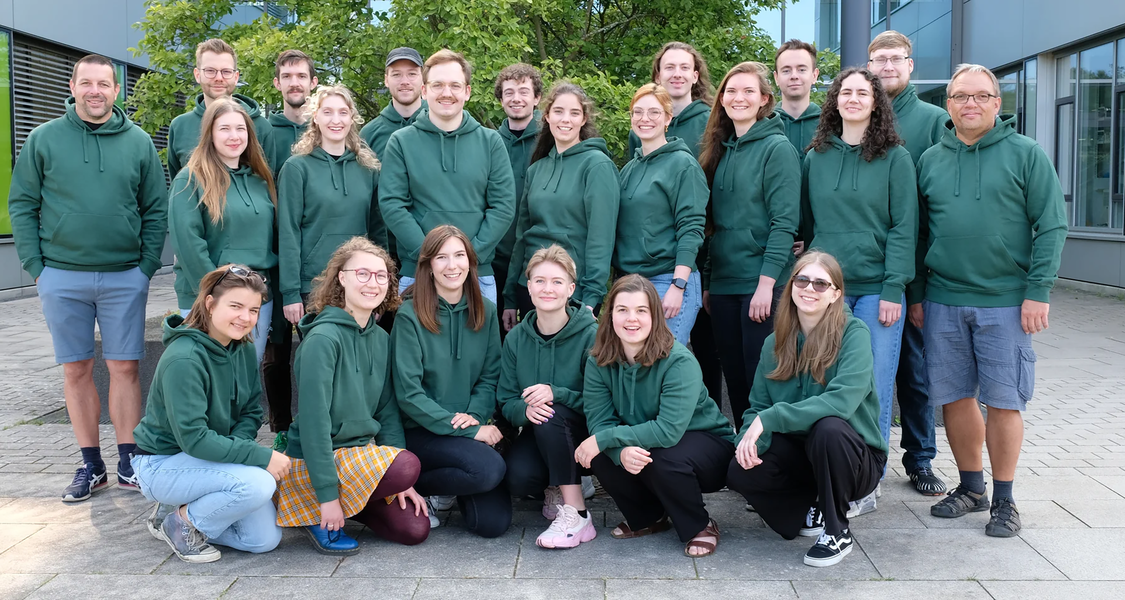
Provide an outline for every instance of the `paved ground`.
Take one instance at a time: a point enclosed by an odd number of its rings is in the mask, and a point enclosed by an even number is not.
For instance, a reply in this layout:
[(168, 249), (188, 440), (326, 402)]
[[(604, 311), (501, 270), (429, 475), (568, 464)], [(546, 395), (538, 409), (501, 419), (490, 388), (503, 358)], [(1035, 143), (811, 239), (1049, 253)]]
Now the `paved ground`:
[[(1025, 528), (1018, 538), (1003, 540), (984, 537), (985, 513), (949, 522), (929, 517), (930, 500), (913, 493), (900, 469), (891, 469), (877, 512), (852, 521), (859, 548), (837, 567), (816, 570), (800, 564), (808, 540), (782, 541), (730, 493), (713, 494), (707, 500), (725, 535), (715, 557), (687, 559), (672, 532), (628, 542), (611, 539), (607, 531), (621, 519), (611, 502), (600, 498), (591, 505), (600, 528), (597, 540), (569, 552), (537, 549), (533, 539), (546, 525), (533, 503), (519, 503), (514, 526), (500, 539), (480, 540), (458, 528), (456, 513), (422, 545), (408, 549), (388, 544), (357, 528), (363, 552), (343, 560), (315, 554), (305, 540), (289, 532), (276, 552), (256, 557), (228, 550), (217, 564), (191, 566), (176, 560), (164, 543), (151, 539), (142, 522), (150, 507), (138, 493), (112, 488), (79, 505), (63, 505), (57, 497), (70, 480), (79, 457), (69, 427), (36, 421), (62, 406), (61, 371), (55, 364), (36, 298), (0, 303), (0, 598), (71, 598), (75, 597), (176, 598), (334, 597), (343, 598), (693, 598), (737, 595), (746, 598), (907, 598), (1125, 598), (1125, 404), (1120, 390), (1125, 383), (1125, 300), (1059, 289), (1052, 296), (1051, 330), (1035, 338), (1039, 358), (1036, 397), (1027, 414), (1027, 436), (1015, 489)], [(157, 276), (147, 312), (151, 319), (174, 307), (170, 276)], [(941, 451), (935, 465), (951, 481), (956, 473), (939, 429)], [(115, 463), (111, 428), (103, 428), (106, 462)]]

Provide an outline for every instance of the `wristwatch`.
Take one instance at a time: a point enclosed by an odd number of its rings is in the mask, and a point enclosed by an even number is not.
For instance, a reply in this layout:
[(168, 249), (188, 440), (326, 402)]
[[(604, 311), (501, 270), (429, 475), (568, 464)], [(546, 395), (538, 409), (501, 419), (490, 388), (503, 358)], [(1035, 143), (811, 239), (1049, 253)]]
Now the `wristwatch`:
[(673, 285), (681, 290), (685, 290), (689, 282), (685, 279), (679, 278), (675, 278), (671, 281)]

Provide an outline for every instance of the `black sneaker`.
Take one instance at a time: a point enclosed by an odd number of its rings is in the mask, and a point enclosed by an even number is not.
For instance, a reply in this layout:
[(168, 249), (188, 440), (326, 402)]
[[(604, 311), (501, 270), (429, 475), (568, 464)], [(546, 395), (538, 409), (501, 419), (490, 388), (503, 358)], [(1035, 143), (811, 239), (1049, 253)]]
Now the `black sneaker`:
[(986, 492), (979, 494), (970, 491), (959, 485), (943, 499), (931, 507), (931, 516), (943, 518), (956, 518), (972, 512), (978, 512), (989, 510), (989, 500)]
[(138, 481), (130, 462), (118, 462), (117, 472), (118, 488), (140, 491)]
[(993, 537), (1015, 537), (1022, 528), (1018, 510), (1011, 498), (1003, 498), (992, 502), (990, 510), (991, 517), (985, 529), (986, 535)]
[(947, 489), (946, 485), (940, 478), (935, 475), (930, 467), (920, 467), (909, 473), (910, 480), (914, 485), (917, 491), (923, 495), (930, 496), (940, 496), (947, 493)]
[(87, 464), (77, 469), (71, 484), (65, 489), (62, 498), (62, 502), (79, 502), (88, 499), (94, 492), (104, 488), (108, 485), (107, 473), (104, 465), (97, 467), (92, 464)]
[(811, 507), (806, 515), (804, 525), (799, 531), (798, 535), (802, 537), (819, 537), (824, 531), (824, 515), (817, 507)]
[(804, 564), (815, 567), (828, 567), (838, 563), (851, 552), (853, 545), (853, 539), (849, 531), (846, 527), (841, 534), (835, 535), (830, 535), (826, 533), (821, 533), (815, 545), (804, 555)]

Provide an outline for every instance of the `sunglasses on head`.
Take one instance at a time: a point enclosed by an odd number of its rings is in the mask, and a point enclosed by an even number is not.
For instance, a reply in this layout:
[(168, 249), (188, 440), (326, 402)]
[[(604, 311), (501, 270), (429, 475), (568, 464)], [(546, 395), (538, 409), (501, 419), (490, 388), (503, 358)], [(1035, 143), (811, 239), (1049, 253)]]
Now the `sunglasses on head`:
[(264, 283), (266, 279), (262, 275), (255, 271), (236, 265), (230, 265), (223, 273), (213, 286), (212, 289), (216, 289), (227, 276), (229, 274), (245, 279), (253, 277)]
[(803, 275), (799, 275), (793, 279), (793, 285), (800, 289), (807, 289), (811, 283), (814, 292), (822, 293), (830, 289), (835, 289), (836, 286), (830, 282), (822, 279), (812, 279)]

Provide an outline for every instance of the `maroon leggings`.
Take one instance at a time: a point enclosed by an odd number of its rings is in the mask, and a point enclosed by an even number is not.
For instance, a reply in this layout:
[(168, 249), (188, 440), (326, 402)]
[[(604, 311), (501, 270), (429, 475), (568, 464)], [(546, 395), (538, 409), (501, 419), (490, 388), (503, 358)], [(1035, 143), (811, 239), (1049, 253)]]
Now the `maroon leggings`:
[(368, 527), (375, 534), (389, 541), (407, 545), (416, 545), (426, 540), (430, 530), (429, 520), (425, 514), (419, 513), (416, 517), (414, 504), (408, 500), (404, 511), (400, 506), (397, 497), (390, 505), (385, 501), (386, 497), (402, 492), (414, 485), (420, 473), (420, 461), (412, 452), (403, 450), (396, 457), (371, 495), (365, 508), (352, 518)]

